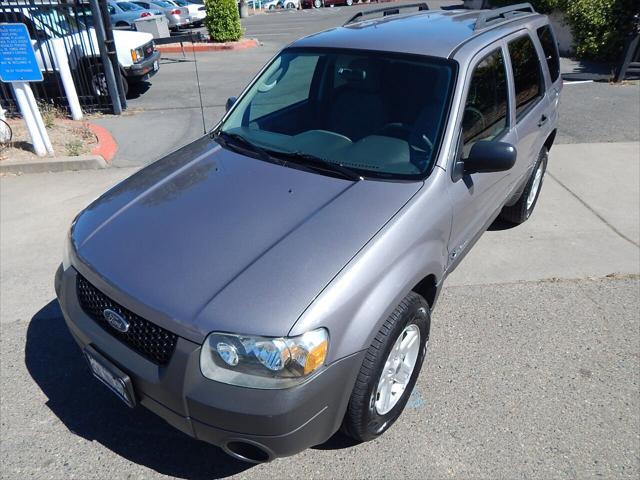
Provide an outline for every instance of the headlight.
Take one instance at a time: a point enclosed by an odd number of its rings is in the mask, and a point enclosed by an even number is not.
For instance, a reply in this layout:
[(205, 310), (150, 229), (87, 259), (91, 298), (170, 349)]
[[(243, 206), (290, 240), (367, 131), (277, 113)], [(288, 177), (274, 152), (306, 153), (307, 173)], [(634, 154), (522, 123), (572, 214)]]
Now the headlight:
[(202, 374), (209, 379), (233, 385), (266, 389), (288, 388), (302, 382), (321, 367), (324, 363), (328, 347), (328, 333), (326, 329), (320, 328), (296, 337), (285, 337), (273, 338), (250, 336), (213, 332), (206, 338), (201, 350), (200, 363)]
[(140, 47), (135, 49), (131, 49), (131, 57), (133, 62), (136, 63), (144, 59), (144, 52), (142, 47)]

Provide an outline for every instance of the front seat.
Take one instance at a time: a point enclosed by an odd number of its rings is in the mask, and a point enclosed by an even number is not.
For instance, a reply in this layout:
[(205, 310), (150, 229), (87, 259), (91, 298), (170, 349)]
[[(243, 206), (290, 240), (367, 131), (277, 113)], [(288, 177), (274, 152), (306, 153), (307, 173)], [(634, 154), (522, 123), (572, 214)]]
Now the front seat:
[(342, 87), (340, 92), (331, 104), (328, 111), (326, 129), (343, 135), (349, 138), (354, 142), (366, 136), (373, 134), (383, 126), (385, 118), (384, 107), (381, 96), (381, 81), (379, 67), (372, 59), (359, 59), (351, 62), (348, 67), (341, 67), (338, 71), (338, 76), (346, 80), (346, 85)]

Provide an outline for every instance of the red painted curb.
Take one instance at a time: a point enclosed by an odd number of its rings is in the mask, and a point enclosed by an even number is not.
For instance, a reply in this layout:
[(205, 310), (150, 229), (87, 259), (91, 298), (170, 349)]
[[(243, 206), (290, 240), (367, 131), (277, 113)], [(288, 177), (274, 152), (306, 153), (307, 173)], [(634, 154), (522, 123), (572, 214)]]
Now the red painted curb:
[[(239, 50), (257, 47), (259, 44), (258, 40), (254, 39), (244, 39), (238, 42), (216, 43), (183, 43), (185, 53), (194, 51), (198, 52), (213, 51), (220, 51)], [(162, 53), (183, 53), (183, 47), (178, 43), (173, 44), (161, 45), (157, 45), (156, 49)]]
[(97, 139), (97, 145), (92, 149), (91, 154), (94, 155), (101, 155), (107, 163), (110, 163), (117, 152), (118, 146), (115, 140), (109, 131), (103, 127), (92, 123), (86, 123), (87, 127), (94, 133)]

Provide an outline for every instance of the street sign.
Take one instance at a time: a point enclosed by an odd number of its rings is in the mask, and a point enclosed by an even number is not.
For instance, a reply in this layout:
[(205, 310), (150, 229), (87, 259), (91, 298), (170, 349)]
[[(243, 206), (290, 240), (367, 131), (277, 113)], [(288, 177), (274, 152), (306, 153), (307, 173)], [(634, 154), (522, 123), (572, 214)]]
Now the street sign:
[(26, 25), (19, 23), (0, 23), (0, 81), (7, 82), (19, 82), (42, 81), (43, 77), (37, 62), (34, 50)]

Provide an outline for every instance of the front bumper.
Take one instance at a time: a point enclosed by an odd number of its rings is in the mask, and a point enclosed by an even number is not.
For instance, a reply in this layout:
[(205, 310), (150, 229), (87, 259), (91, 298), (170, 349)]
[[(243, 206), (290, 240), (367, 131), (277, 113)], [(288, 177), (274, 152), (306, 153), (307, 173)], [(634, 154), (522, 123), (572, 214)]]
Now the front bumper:
[(159, 62), (161, 56), (159, 51), (155, 50), (152, 55), (144, 59), (142, 62), (134, 64), (128, 67), (124, 68), (126, 78), (131, 81), (143, 81), (156, 74), (159, 69), (154, 69), (155, 62)]
[[(186, 434), (221, 447), (234, 456), (240, 456), (228, 446), (234, 442), (256, 446), (265, 454), (266, 460), (295, 454), (311, 446), (323, 443), (335, 433), (341, 424), (356, 377), (361, 365), (365, 352), (360, 352), (335, 362), (310, 380), (293, 388), (281, 390), (261, 390), (228, 385), (206, 379), (200, 372), (199, 363), (200, 345), (179, 337), (172, 359), (163, 368), (143, 357), (112, 336), (84, 313), (78, 302), (76, 292), (76, 272), (72, 267), (63, 272), (60, 268), (56, 275), (56, 290), (65, 321), (72, 335), (81, 348), (90, 345), (130, 376), (138, 403), (149, 409)], [(99, 289), (104, 290), (101, 280), (83, 269), (81, 273)], [(112, 299), (126, 307), (123, 297)], [(105, 395), (111, 394), (105, 387)]]

